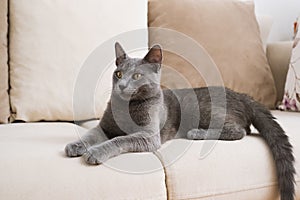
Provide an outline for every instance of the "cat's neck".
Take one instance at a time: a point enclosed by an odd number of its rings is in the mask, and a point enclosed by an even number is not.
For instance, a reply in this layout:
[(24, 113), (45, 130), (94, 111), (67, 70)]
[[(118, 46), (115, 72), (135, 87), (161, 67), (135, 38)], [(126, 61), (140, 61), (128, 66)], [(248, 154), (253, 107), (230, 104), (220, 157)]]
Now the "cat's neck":
[(128, 105), (132, 106), (146, 104), (156, 104), (162, 102), (163, 102), (163, 93), (161, 89), (160, 89), (153, 95), (149, 97), (145, 98), (141, 97), (141, 98), (125, 100), (120, 97), (119, 95), (112, 93), (111, 98), (111, 102), (116, 105), (123, 106)]

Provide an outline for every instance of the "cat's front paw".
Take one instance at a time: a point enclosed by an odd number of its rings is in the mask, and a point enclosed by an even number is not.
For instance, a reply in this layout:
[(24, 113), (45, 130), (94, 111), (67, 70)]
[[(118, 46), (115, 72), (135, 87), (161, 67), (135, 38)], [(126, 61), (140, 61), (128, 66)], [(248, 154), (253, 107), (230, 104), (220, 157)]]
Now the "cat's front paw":
[(86, 152), (86, 148), (84, 144), (80, 141), (75, 141), (77, 142), (69, 143), (65, 148), (65, 152), (68, 157), (76, 157), (81, 156)]
[(109, 155), (108, 157), (105, 152), (104, 152), (99, 149), (91, 147), (92, 148), (90, 148), (84, 153), (83, 157), (86, 163), (89, 164), (94, 165), (98, 165), (104, 162), (109, 159)]

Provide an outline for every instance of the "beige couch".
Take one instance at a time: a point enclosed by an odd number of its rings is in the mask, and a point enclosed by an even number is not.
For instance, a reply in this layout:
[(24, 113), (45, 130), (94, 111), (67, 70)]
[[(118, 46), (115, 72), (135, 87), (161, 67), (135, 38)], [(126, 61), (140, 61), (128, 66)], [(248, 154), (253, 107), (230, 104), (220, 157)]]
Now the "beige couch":
[[(169, 141), (158, 151), (154, 153), (135, 153), (125, 154), (112, 159), (99, 166), (87, 166), (81, 158), (69, 159), (64, 154), (64, 146), (68, 143), (75, 140), (88, 129), (94, 126), (99, 121), (88, 121), (77, 124), (69, 122), (50, 122), (14, 123), (0, 125), (0, 199), (83, 199), (162, 199), (249, 200), (272, 200), (279, 199), (273, 159), (268, 148), (260, 137), (254, 134), (239, 141), (197, 141), (177, 140)], [(272, 69), (278, 93), (278, 101), (283, 95), (284, 82), (286, 76), (291, 49), (291, 42), (280, 42), (267, 45), (267, 57)], [(300, 117), (299, 113), (275, 111), (272, 112), (289, 136), (294, 147), (297, 173), (300, 174), (300, 135), (298, 134)], [(296, 191), (297, 195), (296, 199), (300, 199), (300, 178), (297, 174), (296, 179), (297, 186)]]

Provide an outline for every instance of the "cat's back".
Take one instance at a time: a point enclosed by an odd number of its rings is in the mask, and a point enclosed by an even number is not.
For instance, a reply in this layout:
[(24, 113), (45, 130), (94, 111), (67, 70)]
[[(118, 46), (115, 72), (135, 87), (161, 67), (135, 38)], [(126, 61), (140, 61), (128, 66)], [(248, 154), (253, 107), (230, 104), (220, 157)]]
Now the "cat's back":
[(244, 94), (240, 93), (238, 93), (232, 90), (225, 87), (217, 86), (213, 86), (209, 87), (190, 88), (178, 89), (165, 89), (163, 90), (164, 96), (167, 100), (168, 103), (172, 103), (169, 101), (175, 102), (183, 107), (185, 103), (189, 104), (198, 102), (198, 105), (202, 105), (210, 106), (213, 101), (214, 106), (227, 106), (231, 107), (235, 105), (240, 106), (239, 104), (244, 104), (246, 99), (249, 99), (250, 97)]
[[(224, 87), (213, 86), (211, 87), (192, 88), (180, 89), (168, 90), (164, 90), (165, 102), (170, 111), (168, 112), (183, 114), (182, 112), (187, 113), (184, 115), (188, 115), (190, 113), (201, 112), (201, 121), (210, 121), (211, 115), (222, 113), (227, 114), (234, 115), (239, 118), (242, 118), (247, 121), (252, 116), (245, 116), (252, 112), (246, 102), (251, 98), (245, 94), (234, 92), (234, 91)], [(214, 112), (212, 112), (212, 106), (214, 106)]]
[(198, 104), (196, 105), (203, 104), (207, 104), (207, 106), (209, 106), (211, 102), (212, 98), (211, 98), (213, 95), (213, 99), (218, 100), (219, 103), (222, 99), (226, 98), (227, 89), (226, 88), (218, 87), (202, 87), (200, 88), (194, 88), (174, 89), (165, 89), (163, 90), (165, 101), (168, 104), (172, 104), (175, 102), (176, 107), (177, 106), (183, 106), (186, 104)]

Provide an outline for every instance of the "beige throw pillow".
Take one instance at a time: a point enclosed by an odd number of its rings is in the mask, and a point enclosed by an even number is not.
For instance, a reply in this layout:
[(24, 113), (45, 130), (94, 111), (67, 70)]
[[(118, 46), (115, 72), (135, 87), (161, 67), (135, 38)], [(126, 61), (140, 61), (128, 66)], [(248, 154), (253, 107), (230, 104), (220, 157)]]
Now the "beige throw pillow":
[[(83, 65), (95, 48), (119, 34), (138, 29), (147, 28), (147, 0), (112, 0), (108, 1), (90, 0), (75, 1), (65, 0), (28, 0), (24, 1), (10, 0), (10, 47), (11, 101), (14, 120), (33, 121), (45, 120), (49, 121), (64, 120), (82, 120), (101, 117), (107, 102), (111, 85), (111, 76), (114, 66), (102, 65), (101, 61), (111, 57), (110, 63), (114, 61), (114, 41), (105, 46), (105, 51), (94, 60), (93, 65), (98, 69), (103, 69), (102, 80), (98, 80), (97, 95), (95, 92), (95, 103), (92, 96), (87, 96), (84, 92), (91, 89), (91, 85), (87, 85), (92, 78), (81, 79), (81, 85), (77, 85)], [(82, 93), (74, 97), (76, 87), (82, 88)], [(92, 76), (99, 71), (91, 71), (89, 75)], [(77, 106), (77, 110), (74, 114), (73, 103)], [(145, 47), (147, 44), (147, 34), (145, 34)], [(126, 37), (120, 42), (128, 41)]]
[(8, 63), (7, 38), (8, 24), (7, 22), (8, 4), (7, 0), (3, 0), (0, 4), (0, 123), (7, 123), (10, 115), (9, 97), (8, 94), (8, 68), (7, 61)]
[[(246, 93), (270, 108), (274, 107), (276, 96), (276, 91), (271, 71), (264, 52), (259, 29), (254, 12), (254, 7), (253, 2), (243, 2), (235, 0), (201, 0), (193, 1), (171, 0), (149, 0), (148, 7), (148, 26), (174, 30), (186, 35), (199, 44), (207, 51), (216, 65), (223, 80), (225, 86), (230, 88), (238, 92)], [(162, 77), (162, 85), (166, 87), (175, 88), (185, 87), (189, 85), (192, 87), (200, 87), (208, 85), (220, 85), (219, 81), (209, 77), (202, 77), (196, 69), (191, 65), (189, 60), (183, 59), (193, 56), (197, 56), (198, 51), (191, 50), (190, 46), (181, 41), (176, 40), (172, 35), (164, 34), (160, 31), (149, 29), (149, 44), (160, 43), (166, 49), (172, 49), (179, 41), (184, 53), (180, 56), (175, 52), (171, 52), (165, 51), (163, 64), (165, 65)], [(209, 71), (212, 66), (197, 66), (202, 71)], [(189, 84), (182, 84), (183, 79), (188, 80)], [(204, 59), (199, 53), (199, 59)]]

